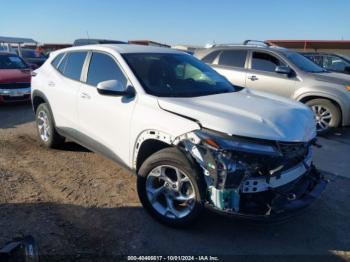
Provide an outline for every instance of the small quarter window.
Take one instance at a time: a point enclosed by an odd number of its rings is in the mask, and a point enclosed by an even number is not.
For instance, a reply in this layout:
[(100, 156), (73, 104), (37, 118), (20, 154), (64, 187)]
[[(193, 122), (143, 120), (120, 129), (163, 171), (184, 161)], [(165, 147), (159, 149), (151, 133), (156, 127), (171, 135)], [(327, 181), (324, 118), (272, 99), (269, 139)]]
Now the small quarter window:
[(209, 63), (209, 64), (213, 63), (213, 62), (220, 52), (220, 50), (216, 50), (218, 51), (214, 51), (205, 56), (202, 60), (204, 63)]
[(64, 53), (62, 53), (58, 55), (53, 59), (52, 64), (57, 70), (58, 66), (64, 55)]

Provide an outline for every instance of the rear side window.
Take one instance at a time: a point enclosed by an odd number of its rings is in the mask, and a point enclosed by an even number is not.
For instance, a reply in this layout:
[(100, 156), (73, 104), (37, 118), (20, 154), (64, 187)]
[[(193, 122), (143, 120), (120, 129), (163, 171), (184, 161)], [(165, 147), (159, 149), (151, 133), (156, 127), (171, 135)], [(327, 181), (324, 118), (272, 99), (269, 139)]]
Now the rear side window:
[(275, 57), (269, 54), (265, 53), (254, 52), (253, 54), (252, 63), (252, 69), (257, 70), (269, 72), (275, 72), (276, 67), (279, 66), (285, 66), (285, 65), (282, 61)]
[(53, 59), (52, 64), (57, 70), (59, 64), (61, 60), (64, 55), (64, 53), (62, 53), (58, 55)]
[(220, 52), (220, 50), (216, 50), (218, 51), (214, 51), (205, 56), (202, 60), (204, 63), (209, 63), (209, 64), (213, 63), (213, 62)]
[(100, 53), (93, 53), (91, 59), (88, 72), (87, 80), (87, 84), (94, 86), (101, 82), (111, 80), (117, 80), (125, 87), (127, 83), (127, 80), (123, 73), (112, 57), (108, 55)]
[(244, 68), (247, 55), (247, 51), (245, 50), (226, 50), (222, 52), (219, 59), (219, 65), (229, 66), (236, 67)]
[(82, 68), (87, 54), (87, 52), (73, 52), (67, 54), (67, 60), (66, 60), (64, 69), (63, 74), (67, 77), (78, 81), (80, 80)]

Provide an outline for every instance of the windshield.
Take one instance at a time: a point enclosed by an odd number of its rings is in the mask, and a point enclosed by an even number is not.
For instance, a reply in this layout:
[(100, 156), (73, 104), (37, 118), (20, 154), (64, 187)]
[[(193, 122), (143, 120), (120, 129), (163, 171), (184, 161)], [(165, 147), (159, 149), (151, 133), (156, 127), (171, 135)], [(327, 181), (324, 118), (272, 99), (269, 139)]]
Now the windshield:
[(28, 68), (28, 66), (21, 58), (16, 55), (11, 54), (5, 55), (0, 55), (0, 69), (24, 69)]
[(225, 78), (209, 67), (192, 56), (187, 54), (155, 53), (132, 53), (122, 55), (144, 88), (147, 93), (153, 95), (161, 97), (186, 97), (203, 96), (207, 95), (231, 92), (237, 91), (235, 87)]
[(24, 58), (38, 58), (45, 59), (45, 56), (38, 52), (34, 50), (23, 50), (22, 48), (21, 53)]
[(303, 71), (310, 73), (316, 73), (327, 72), (327, 71), (310, 60), (302, 55), (298, 53), (293, 52), (289, 52), (284, 54), (293, 64)]

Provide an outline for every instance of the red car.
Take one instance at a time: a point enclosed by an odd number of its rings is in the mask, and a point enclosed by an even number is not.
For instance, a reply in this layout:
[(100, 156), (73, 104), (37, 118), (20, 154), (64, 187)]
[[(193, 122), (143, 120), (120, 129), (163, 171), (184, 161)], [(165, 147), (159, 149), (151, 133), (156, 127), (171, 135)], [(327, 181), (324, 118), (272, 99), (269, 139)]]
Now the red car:
[(28, 64), (26, 64), (22, 58), (15, 54), (9, 53), (0, 53), (0, 104), (4, 103), (19, 102), (26, 101), (30, 101), (31, 83), (31, 70)]

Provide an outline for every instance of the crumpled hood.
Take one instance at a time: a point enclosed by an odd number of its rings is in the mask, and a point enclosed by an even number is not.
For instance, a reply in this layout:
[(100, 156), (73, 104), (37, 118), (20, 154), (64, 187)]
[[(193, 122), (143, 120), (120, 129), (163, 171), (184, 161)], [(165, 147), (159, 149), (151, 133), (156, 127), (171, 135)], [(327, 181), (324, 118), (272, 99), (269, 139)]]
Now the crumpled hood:
[(158, 98), (159, 106), (164, 110), (197, 120), (203, 127), (228, 134), (254, 138), (291, 142), (308, 141), (315, 137), (316, 133), (314, 116), (310, 109), (301, 103), (281, 97), (261, 92), (244, 89), (239, 92), (230, 93), (190, 98)]
[(343, 85), (345, 86), (350, 85), (350, 75), (340, 73), (330, 72), (325, 72), (327, 73), (323, 73), (311, 74), (314, 78), (315, 79), (319, 81), (326, 82)]
[(14, 83), (25, 82), (29, 82), (31, 81), (31, 77), (30, 70), (9, 69), (8, 69), (0, 69), (0, 83)]

